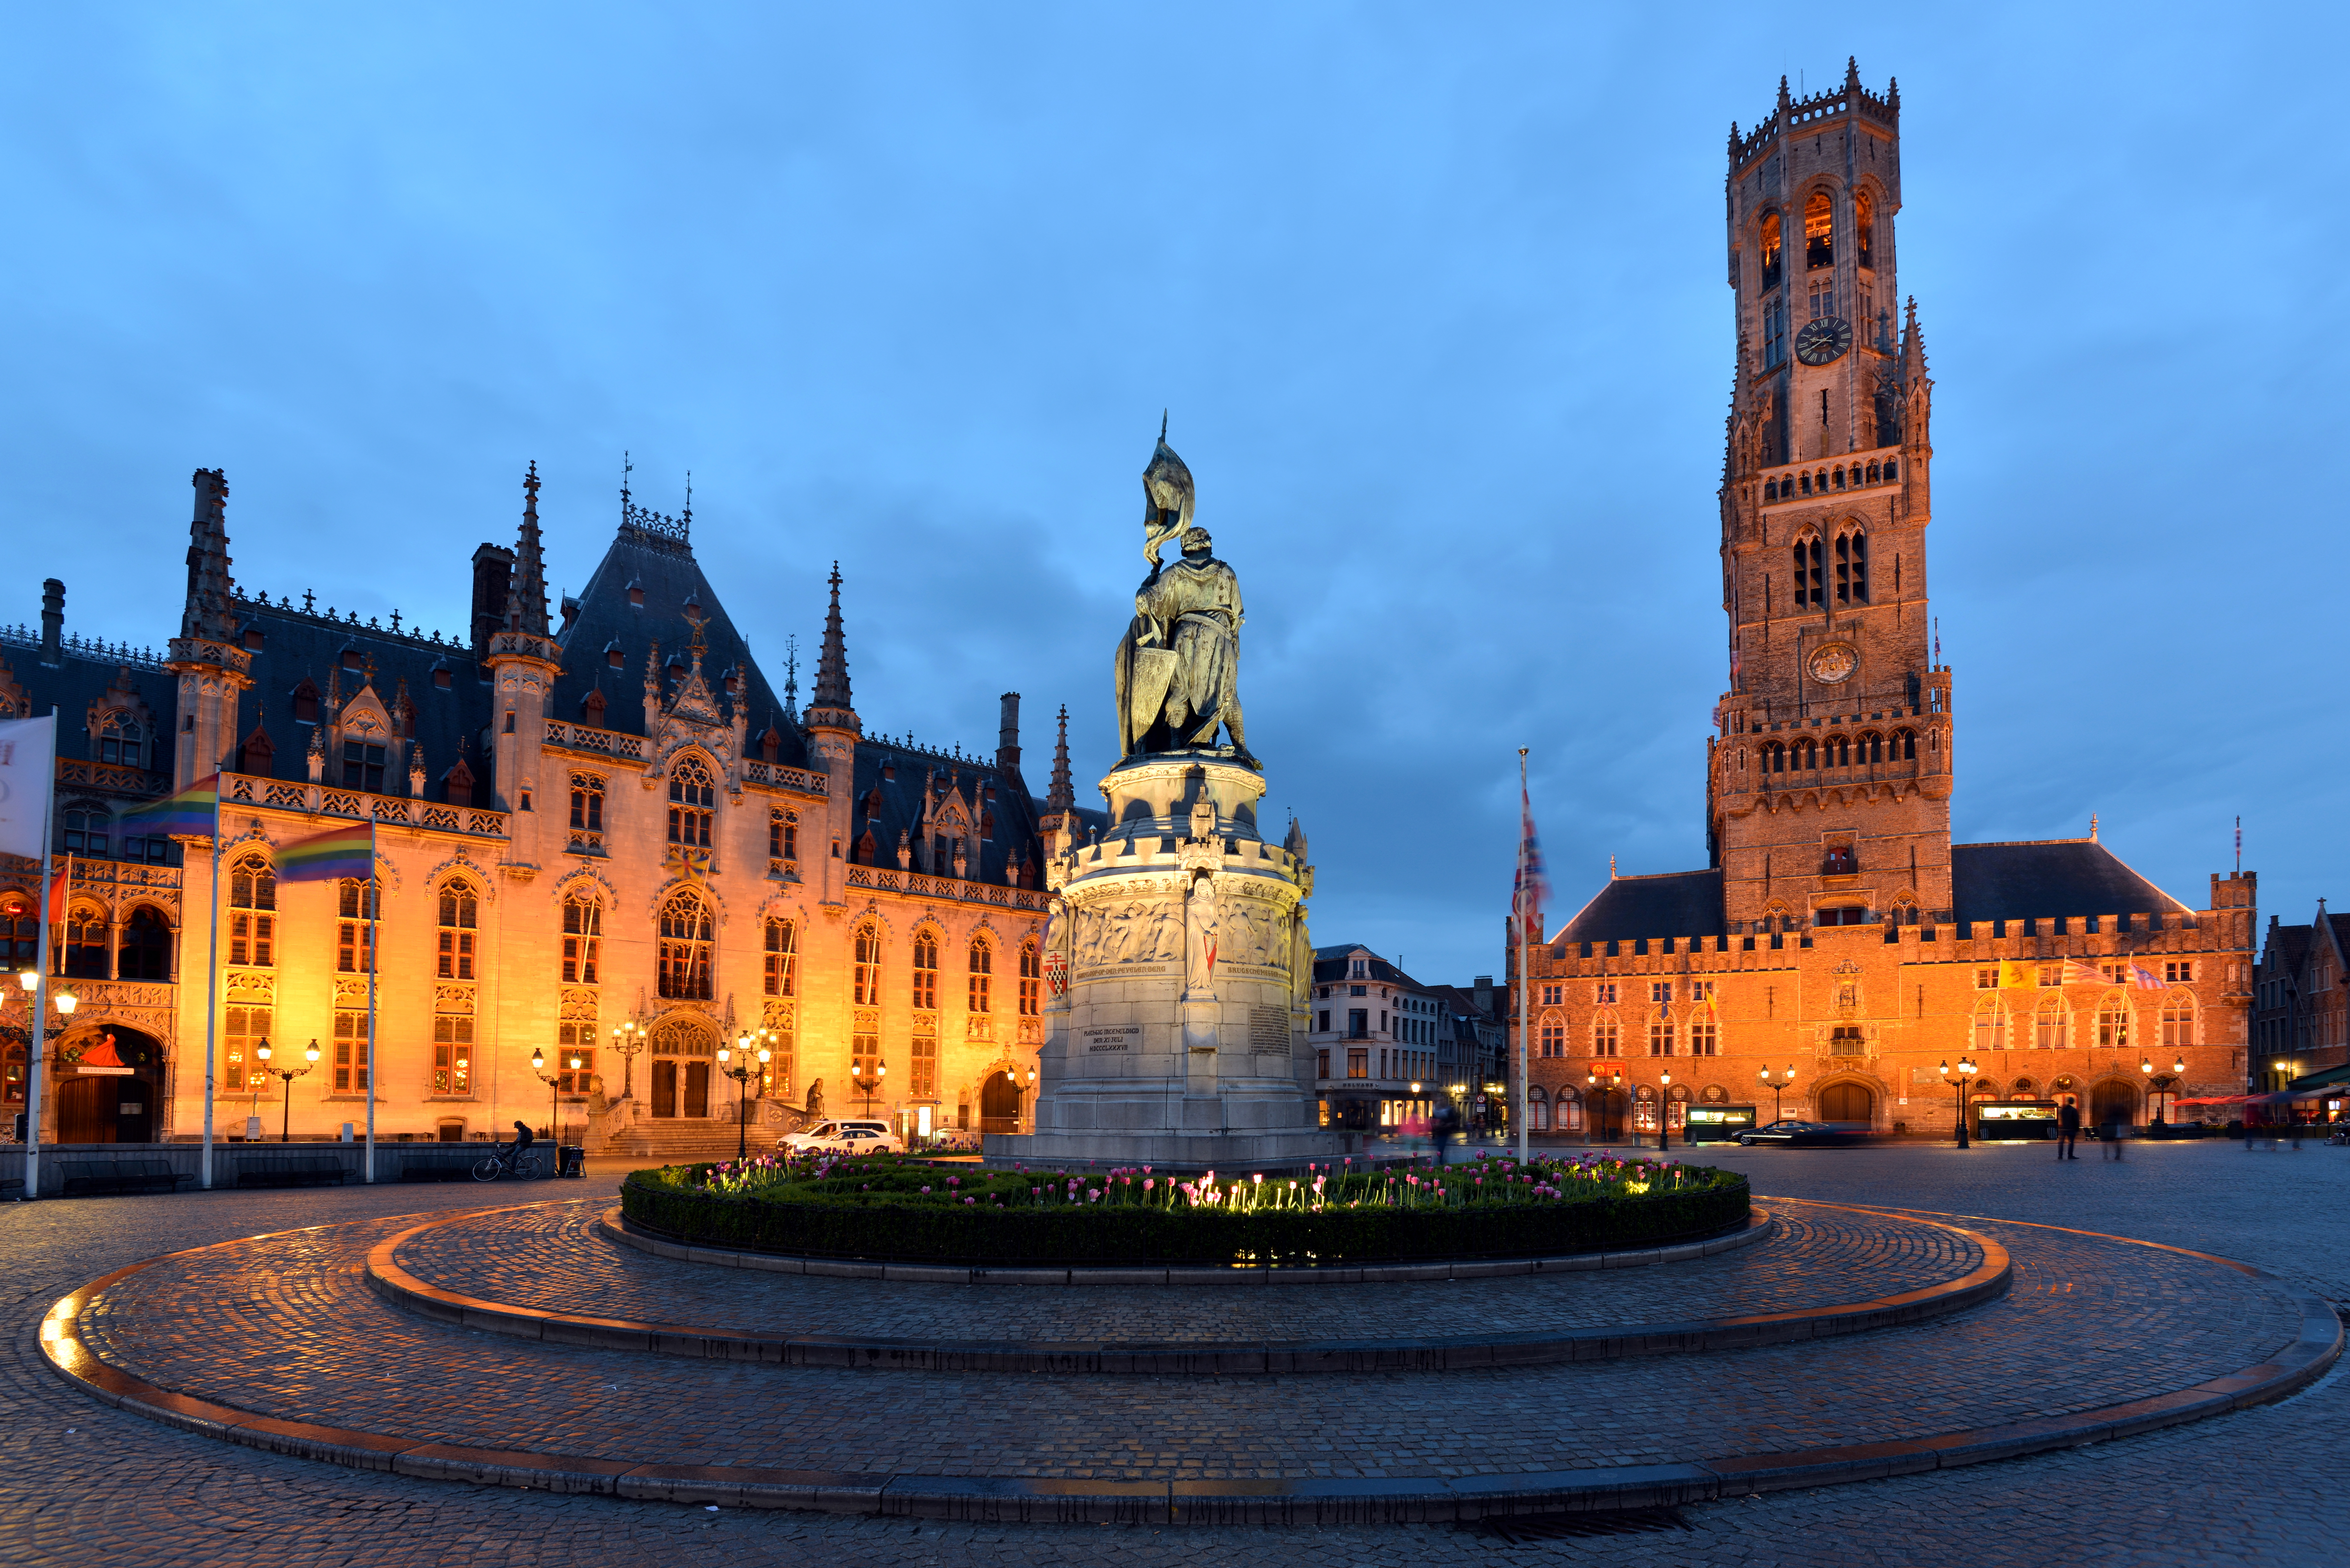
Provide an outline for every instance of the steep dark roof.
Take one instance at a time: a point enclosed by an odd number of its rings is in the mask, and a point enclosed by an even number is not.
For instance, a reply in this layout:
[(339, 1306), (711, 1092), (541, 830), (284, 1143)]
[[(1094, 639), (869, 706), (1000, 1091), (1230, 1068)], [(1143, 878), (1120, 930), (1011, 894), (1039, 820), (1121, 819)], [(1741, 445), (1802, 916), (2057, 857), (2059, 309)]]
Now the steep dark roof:
[(172, 774), (175, 736), (176, 680), (168, 672), (156, 668), (143, 650), (121, 649), (117, 656), (92, 645), (62, 644), (57, 665), (44, 665), (37, 635), (17, 630), (0, 630), (0, 690), (12, 689), (22, 697), (23, 717), (39, 717), (57, 709), (57, 751), (59, 758), (97, 761), (97, 750), (87, 728), (89, 709), (124, 681), (151, 715), (145, 762), (151, 775), (151, 794), (166, 791)]
[(1711, 936), (1726, 934), (1721, 870), (1708, 870), (1612, 878), (1552, 940), (1576, 942), (1670, 937)]
[(1952, 846), (1953, 913), (1959, 922), (2133, 913), (2180, 913), (2188, 908), (2139, 876), (2096, 841), (2083, 839)]
[(1358, 943), (1316, 947), (1314, 979), (1317, 981), (1348, 979), (1347, 964), (1352, 955), (1362, 952), (1367, 961), (1366, 979), (1391, 985), (1427, 989), (1389, 962)]
[[(1003, 884), (1004, 865), (1025, 859), (1031, 871), (1024, 886), (1041, 887), (1045, 853), (1038, 828), (1044, 804), (1028, 794), (1018, 772), (969, 757), (947, 757), (888, 740), (863, 739), (855, 747), (851, 827), (851, 858), (863, 859), (861, 846), (868, 829), (872, 838), (872, 864), (895, 867), (899, 834), (920, 838), (925, 780), (958, 790), (979, 826), (992, 814), (993, 832), (984, 836), (978, 866), (966, 867), (972, 880)], [(1080, 822), (1099, 832), (1109, 825), (1105, 811), (1072, 808)], [(986, 801), (985, 789), (993, 785), (993, 801)], [(936, 874), (950, 874), (950, 866), (934, 868)]]
[(2286, 925), (2281, 923), (2271, 926), (2262, 961), (2269, 967), (2289, 975), (2298, 975), (2305, 961), (2315, 933), (2312, 924)]
[[(569, 722), (598, 722), (601, 728), (634, 734), (645, 733), (644, 678), (652, 643), (659, 641), (665, 691), (672, 690), (671, 661), (690, 661), (692, 629), (684, 612), (691, 600), (703, 618), (703, 675), (730, 721), (736, 702), (725, 694), (721, 677), (738, 667), (745, 680), (740, 702), (747, 711), (749, 755), (761, 758), (760, 740), (771, 724), (781, 733), (780, 763), (806, 766), (805, 740), (777, 698), (685, 541), (624, 522), (577, 601), (579, 610), (561, 633), (563, 671), (556, 683), (551, 718)], [(591, 691), (600, 691), (606, 705), (600, 721), (590, 721), (585, 701)], [(642, 606), (632, 601), (631, 587), (641, 591)], [(617, 668), (609, 660), (612, 650), (621, 657)]]

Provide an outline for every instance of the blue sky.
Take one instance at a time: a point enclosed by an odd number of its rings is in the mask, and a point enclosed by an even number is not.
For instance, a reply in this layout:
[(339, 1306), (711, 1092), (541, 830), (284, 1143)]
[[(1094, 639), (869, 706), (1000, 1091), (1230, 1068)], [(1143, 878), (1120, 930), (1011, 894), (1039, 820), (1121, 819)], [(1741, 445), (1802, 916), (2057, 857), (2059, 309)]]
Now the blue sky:
[(577, 588), (611, 534), (624, 448), (642, 501), (673, 511), (692, 470), (698, 551), (776, 680), (785, 636), (814, 643), (829, 563), (841, 560), (857, 702), (870, 729), (992, 749), (997, 692), (1024, 692), (1031, 759), (1066, 701), (1083, 779), (1111, 763), (1108, 660), (1138, 573), (1138, 479), (1163, 409), (1250, 605), (1241, 688), (1274, 804), (1303, 816), (1318, 866), (1317, 940), (1366, 940), (1433, 979), (1497, 969), (1523, 743), (1564, 914), (1607, 875), (1702, 865), (1702, 742), (1724, 674), (1715, 504), (1732, 344), (1721, 220), (1725, 135), (1770, 110), (1779, 76), (1902, 84), (1902, 286), (1918, 298), (1937, 384), (1933, 592), (1957, 691), (1961, 840), (2103, 834), (2137, 868), (2199, 905), (2240, 813), (2265, 909), (2303, 920), (2321, 894), (2350, 899), (2342, 825), (2345, 728), (2332, 679), (2345, 559), (2338, 483), (2345, 237), (2336, 8), (1979, 6), (1831, 26), (1761, 7), (1287, 6), (57, 8), (16, 14), (0, 192), (11, 215), (5, 402), (10, 622), (35, 618), (42, 576), (68, 581), (69, 630), (158, 645), (175, 625), (192, 468), (227, 468), (237, 577), (247, 586), (459, 628), (474, 544), (512, 538), (523, 465), (539, 462), (554, 582)]

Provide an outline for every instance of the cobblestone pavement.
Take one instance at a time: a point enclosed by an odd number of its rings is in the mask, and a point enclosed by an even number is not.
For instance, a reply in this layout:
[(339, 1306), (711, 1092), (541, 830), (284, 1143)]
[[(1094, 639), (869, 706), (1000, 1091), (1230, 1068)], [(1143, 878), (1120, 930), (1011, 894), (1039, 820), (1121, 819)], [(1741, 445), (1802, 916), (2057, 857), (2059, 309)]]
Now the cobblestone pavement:
[(942, 1285), (764, 1273), (662, 1259), (608, 1240), (597, 1229), (602, 1208), (581, 1205), (483, 1215), (422, 1232), (399, 1248), (396, 1262), (426, 1283), (508, 1305), (754, 1334), (848, 1334), (923, 1340), (998, 1338), (1066, 1342), (1115, 1338), (1206, 1344), (1263, 1340), (1402, 1339), (1546, 1331), (1821, 1308), (1960, 1279), (1982, 1262), (1981, 1248), (1951, 1230), (1791, 1203), (1774, 1210), (1781, 1229), (1762, 1241), (1705, 1260), (1584, 1273), (1478, 1280), (1251, 1288)]
[[(2332, 1458), (2350, 1413), (2350, 1380), (2341, 1369), (2284, 1403), (2111, 1444), (1994, 1465), (1684, 1510), (1660, 1528), (1616, 1536), (1510, 1543), (1485, 1532), (1443, 1526), (1310, 1530), (975, 1526), (683, 1508), (463, 1487), (358, 1472), (232, 1448), (102, 1407), (58, 1381), (40, 1361), (34, 1323), (51, 1299), (108, 1270), (166, 1251), (302, 1223), (476, 1204), (483, 1195), (462, 1189), (364, 1189), (338, 1191), (107, 1199), (0, 1208), (0, 1293), (11, 1314), (0, 1367), (0, 1561), (130, 1563), (800, 1563), (821, 1557), (883, 1563), (1326, 1564), (1548, 1563), (2333, 1563), (2343, 1556), (2332, 1541), (2350, 1492)], [(2006, 1150), (1757, 1151), (1722, 1160), (1753, 1170), (1762, 1191), (2031, 1219), (2212, 1251), (2272, 1267), (2342, 1299), (2350, 1262), (2338, 1215), (2350, 1177), (2350, 1149), (2248, 1156), (2225, 1145), (2133, 1147), (2129, 1165), (2049, 1169)], [(1491, 1387), (1448, 1396), (1424, 1416), (1477, 1446), (1499, 1440), (1511, 1416), (1493, 1405)], [(1956, 1344), (1954, 1319), (1921, 1334), (1903, 1377), (1949, 1360), (1980, 1371), (2002, 1360), (2002, 1345)], [(943, 1406), (923, 1417), (952, 1429), (964, 1414)]]

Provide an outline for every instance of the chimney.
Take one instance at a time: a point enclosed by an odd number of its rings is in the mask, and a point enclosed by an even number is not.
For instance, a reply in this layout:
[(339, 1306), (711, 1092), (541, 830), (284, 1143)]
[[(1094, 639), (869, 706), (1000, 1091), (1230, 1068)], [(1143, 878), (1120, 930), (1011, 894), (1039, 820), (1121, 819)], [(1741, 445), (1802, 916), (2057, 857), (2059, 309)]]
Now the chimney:
[(61, 643), (65, 587), (60, 579), (50, 578), (44, 581), (41, 618), (42, 629), (40, 660), (46, 665), (56, 666), (63, 662)]
[(493, 636), (504, 622), (515, 557), (515, 552), (486, 542), (478, 547), (473, 556), (473, 581), (471, 624), (472, 645), (477, 657), (486, 652)]
[(1472, 992), (1477, 1007), (1481, 1013), (1490, 1016), (1493, 1010), (1493, 982), (1492, 975), (1479, 975), (1472, 981)]
[(1019, 713), (1020, 693), (1008, 692), (1002, 695), (1000, 701), (999, 743), (995, 761), (997, 769), (1008, 778), (1016, 778), (1019, 773), (1021, 750), (1019, 744)]

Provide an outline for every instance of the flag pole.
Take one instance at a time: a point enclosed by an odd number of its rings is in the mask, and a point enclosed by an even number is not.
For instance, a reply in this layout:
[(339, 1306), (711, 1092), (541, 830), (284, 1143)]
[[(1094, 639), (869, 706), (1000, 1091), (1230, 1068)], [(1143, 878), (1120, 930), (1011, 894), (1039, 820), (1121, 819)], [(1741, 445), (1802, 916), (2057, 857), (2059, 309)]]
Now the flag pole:
[[(1524, 866), (1525, 849), (1521, 846), (1521, 897), (1517, 918), (1519, 946), (1519, 1018), (1516, 1090), (1513, 1111), (1517, 1130), (1517, 1153), (1521, 1164), (1528, 1158), (1527, 1077), (1530, 1065), (1527, 1035), (1530, 991), (1530, 918), (1527, 905), (1533, 901), (1534, 892), (1530, 869)], [(1522, 801), (1526, 799), (1528, 748), (1520, 747)]]
[(38, 856), (40, 891), (39, 926), (36, 945), (36, 982), (29, 1024), (27, 1094), (24, 1200), (34, 1200), (39, 1197), (38, 1160), (40, 1141), (42, 1068), (46, 1048), (51, 948), (51, 898), (52, 885), (50, 846), (54, 826), (57, 723), (59, 709), (52, 704), (48, 776), (43, 780), (43, 826)]
[(218, 1002), (218, 965), (219, 885), (224, 857), (224, 827), (218, 775), (214, 779), (214, 811), (211, 880), (208, 891), (209, 919), (206, 992), (204, 1083), (200, 1188), (208, 1191), (213, 1185)]
[(369, 897), (370, 916), (368, 982), (369, 992), (365, 1084), (367, 1123), (364, 1182), (372, 1184), (375, 1177), (376, 1111), (374, 1048), (377, 1030), (377, 974), (381, 928), (375, 855), (377, 825), (372, 817), (369, 822)]

